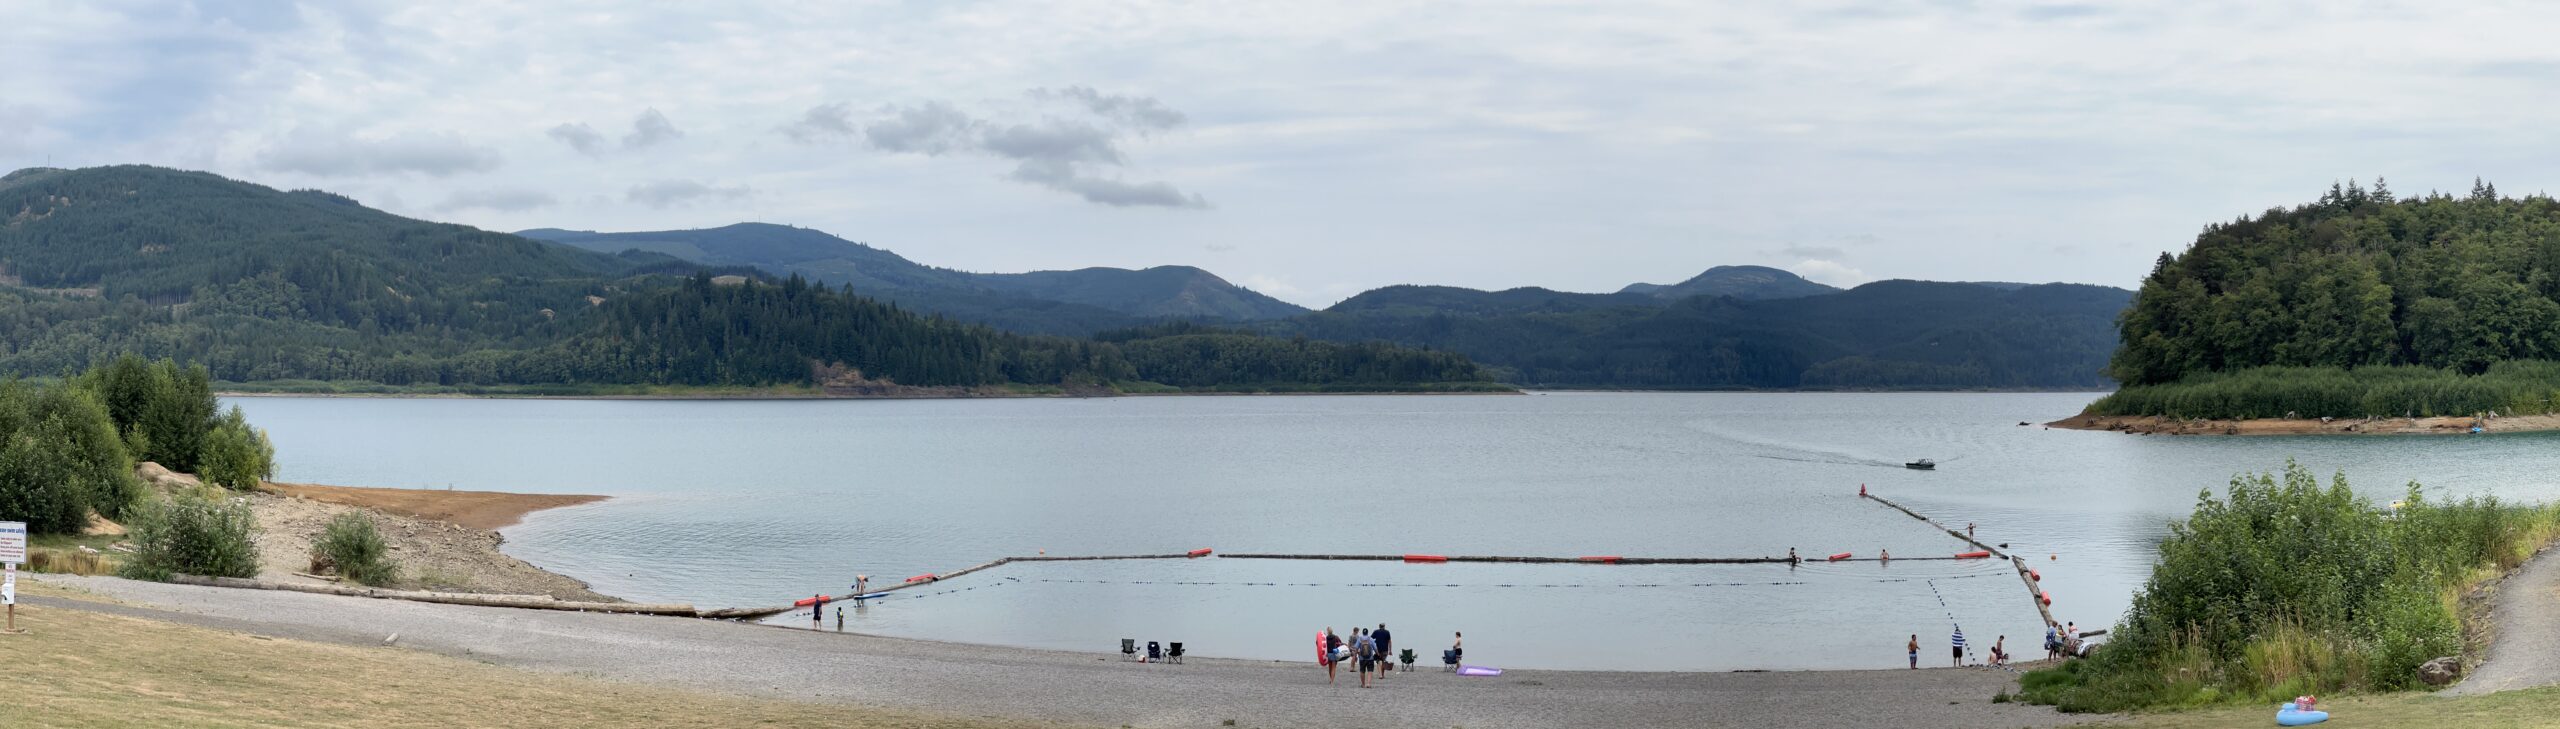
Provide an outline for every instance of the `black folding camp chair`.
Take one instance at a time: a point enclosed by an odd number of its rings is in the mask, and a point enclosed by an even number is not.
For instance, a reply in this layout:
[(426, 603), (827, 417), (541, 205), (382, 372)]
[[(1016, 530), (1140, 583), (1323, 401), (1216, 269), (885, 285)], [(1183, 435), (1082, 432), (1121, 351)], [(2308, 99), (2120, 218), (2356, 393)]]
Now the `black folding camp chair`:
[(1137, 652), (1136, 644), (1134, 639), (1123, 638), (1121, 642), (1121, 647), (1120, 652), (1124, 653), (1124, 660), (1135, 660)]
[(1184, 655), (1184, 648), (1182, 642), (1171, 642), (1166, 657), (1167, 663), (1180, 664)]
[(1162, 660), (1163, 654), (1161, 645), (1155, 641), (1148, 641), (1146, 648), (1146, 662), (1154, 662)]
[(1455, 649), (1443, 650), (1442, 658), (1445, 666), (1448, 670), (1453, 671), (1457, 670), (1459, 659), (1459, 651)]
[(1399, 659), (1401, 661), (1404, 671), (1410, 672), (1417, 660), (1417, 656), (1415, 650), (1408, 648), (1400, 650)]

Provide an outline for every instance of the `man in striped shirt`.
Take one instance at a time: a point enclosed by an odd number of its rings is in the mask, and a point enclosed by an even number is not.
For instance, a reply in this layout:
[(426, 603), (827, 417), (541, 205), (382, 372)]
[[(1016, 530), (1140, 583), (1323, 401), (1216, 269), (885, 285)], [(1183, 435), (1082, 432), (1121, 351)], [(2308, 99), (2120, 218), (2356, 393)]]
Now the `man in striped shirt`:
[(1954, 630), (1951, 638), (1953, 665), (1961, 668), (1965, 657), (1967, 645), (1966, 640), (1959, 624)]

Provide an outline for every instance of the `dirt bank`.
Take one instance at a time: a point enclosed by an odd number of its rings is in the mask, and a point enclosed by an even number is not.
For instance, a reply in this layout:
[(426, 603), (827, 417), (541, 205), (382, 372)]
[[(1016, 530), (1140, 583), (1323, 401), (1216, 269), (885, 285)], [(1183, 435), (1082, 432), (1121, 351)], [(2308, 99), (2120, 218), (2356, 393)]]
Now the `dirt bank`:
[(494, 530), (517, 524), (523, 515), (534, 511), (601, 501), (606, 497), (586, 495), (525, 494), (473, 491), (373, 488), (270, 482), (262, 486), (268, 492), (322, 502), (368, 508), (383, 512), (451, 523), (472, 529)]
[[(545, 595), (569, 601), (621, 602), (616, 598), (595, 593), (583, 582), (538, 568), (499, 551), (504, 537), (485, 524), (513, 524), (522, 514), (543, 508), (596, 501), (604, 497), (364, 488), (268, 483), (261, 492), (248, 494), (260, 531), (256, 539), (264, 580), (314, 582), (296, 574), (309, 571), (309, 550), (332, 518), (354, 510), (372, 516), (402, 574), (400, 580), (387, 587), (492, 594)], [(196, 487), (198, 479), (145, 462), (136, 471), (145, 483), (163, 489)]]
[(2478, 419), (2467, 417), (2395, 418), (2348, 419), (2282, 418), (2240, 420), (2184, 419), (2155, 416), (2104, 416), (2084, 414), (2046, 423), (2048, 427), (2082, 430), (2113, 431), (2144, 435), (2307, 435), (2330, 434), (2359, 435), (2467, 435), (2474, 424), (2491, 433), (2560, 430), (2560, 415), (2513, 416)]

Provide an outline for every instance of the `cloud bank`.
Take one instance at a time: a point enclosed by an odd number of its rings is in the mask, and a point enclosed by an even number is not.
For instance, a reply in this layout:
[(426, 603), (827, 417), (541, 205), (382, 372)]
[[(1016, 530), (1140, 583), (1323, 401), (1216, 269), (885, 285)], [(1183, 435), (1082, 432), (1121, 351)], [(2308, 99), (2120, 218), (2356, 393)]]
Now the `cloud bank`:
[(1036, 101), (1064, 101), (1079, 117), (1044, 116), (1026, 120), (984, 119), (948, 101), (933, 100), (911, 105), (882, 107), (871, 121), (857, 125), (846, 103), (823, 104), (810, 108), (798, 120), (777, 128), (788, 139), (805, 144), (858, 137), (878, 151), (935, 157), (965, 155), (991, 157), (1015, 163), (1005, 179), (1069, 194), (1088, 202), (1113, 207), (1210, 208), (1209, 202), (1198, 193), (1187, 192), (1166, 181), (1129, 181), (1110, 171), (1131, 166), (1123, 145), (1126, 140), (1170, 130), (1186, 122), (1186, 116), (1151, 97), (1105, 94), (1086, 86), (1034, 89), (1025, 95)]

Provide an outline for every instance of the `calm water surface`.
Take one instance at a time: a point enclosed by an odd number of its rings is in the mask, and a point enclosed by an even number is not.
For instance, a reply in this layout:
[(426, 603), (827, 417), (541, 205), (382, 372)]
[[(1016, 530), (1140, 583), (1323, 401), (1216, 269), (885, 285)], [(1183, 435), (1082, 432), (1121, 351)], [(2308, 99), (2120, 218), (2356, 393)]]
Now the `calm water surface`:
[[(840, 594), (859, 572), (881, 585), (1009, 555), (1166, 553), (1179, 551), (1684, 556), (1945, 554), (1961, 544), (1855, 494), (1860, 485), (2035, 558), (2061, 618), (2101, 626), (2119, 616), (2144, 577), (2166, 524), (2237, 472), (2279, 469), (2290, 458), (2386, 497), (2413, 479), (2441, 494), (2548, 500), (2560, 495), (2551, 434), (2424, 438), (2213, 438), (2121, 435), (2019, 427), (2074, 414), (2093, 394), (1554, 394), (1519, 396), (1206, 397), (935, 401), (588, 401), (239, 398), (276, 440), (282, 480), (339, 484), (613, 495), (607, 502), (541, 512), (507, 531), (507, 552), (628, 599), (719, 606), (776, 604), (822, 591)], [(1467, 631), (1470, 663), (1547, 668), (1697, 670), (1898, 667), (1906, 638), (1921, 635), (1924, 660), (1944, 661), (1951, 622), (1981, 644), (2005, 633), (2016, 651), (2035, 654), (2042, 629), (2017, 580), (1996, 562), (1778, 566), (1425, 565), (1214, 560), (1010, 565), (846, 611), (849, 629), (890, 635), (1086, 651), (1115, 651), (1119, 638), (1186, 642), (1195, 655), (1307, 660), (1316, 630), (1387, 624), (1431, 664), (1454, 631)], [(1934, 473), (1899, 467), (1924, 456), (1942, 464)]]

